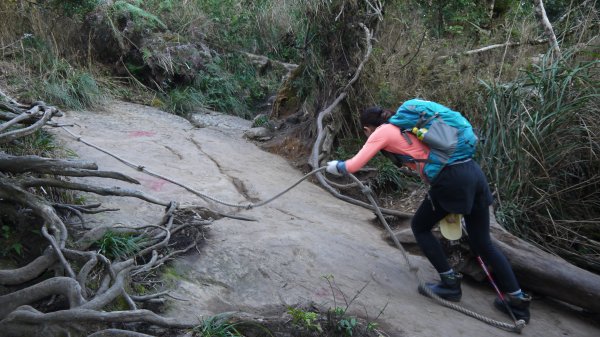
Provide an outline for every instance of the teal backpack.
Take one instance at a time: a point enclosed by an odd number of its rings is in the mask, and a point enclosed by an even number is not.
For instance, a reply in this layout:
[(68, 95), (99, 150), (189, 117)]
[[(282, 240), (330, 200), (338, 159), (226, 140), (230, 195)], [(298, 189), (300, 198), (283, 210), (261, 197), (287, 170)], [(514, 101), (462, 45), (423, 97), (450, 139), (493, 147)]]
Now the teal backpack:
[[(430, 148), (430, 153), (423, 170), (430, 183), (432, 183), (441, 170), (447, 165), (468, 160), (474, 156), (478, 139), (470, 123), (461, 114), (435, 102), (417, 99), (412, 99), (403, 103), (389, 120), (391, 124), (398, 126), (404, 132), (409, 131), (413, 133)], [(410, 159), (414, 162), (419, 160)]]

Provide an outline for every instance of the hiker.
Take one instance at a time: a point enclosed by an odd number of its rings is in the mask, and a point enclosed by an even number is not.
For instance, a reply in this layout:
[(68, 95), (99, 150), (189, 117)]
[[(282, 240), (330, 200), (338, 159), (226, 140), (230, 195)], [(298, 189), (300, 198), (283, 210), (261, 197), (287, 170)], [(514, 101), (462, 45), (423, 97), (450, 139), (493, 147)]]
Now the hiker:
[[(326, 172), (339, 176), (356, 172), (380, 151), (399, 166), (404, 165), (418, 173), (430, 186), (427, 195), (412, 218), (411, 228), (420, 248), (440, 275), (441, 282), (426, 284), (439, 297), (452, 301), (460, 301), (462, 295), (461, 286), (462, 275), (456, 272), (451, 268), (438, 240), (431, 231), (435, 224), (450, 214), (463, 214), (471, 247), (491, 265), (497, 277), (500, 289), (507, 294), (505, 298), (515, 317), (529, 322), (530, 315), (529, 308), (531, 297), (522, 292), (511, 267), (505, 256), (491, 242), (489, 226), (489, 208), (493, 200), (487, 181), (479, 165), (469, 157), (443, 166), (433, 180), (430, 182), (423, 169), (429, 158), (430, 148), (414, 134), (410, 132), (401, 132), (400, 128), (389, 122), (395, 112), (377, 107), (369, 107), (361, 113), (360, 122), (364, 132), (368, 139), (360, 151), (353, 157), (345, 161), (334, 160), (327, 163)], [(494, 305), (508, 315), (508, 311), (500, 299), (496, 298)], [(420, 287), (420, 294), (427, 295)]]

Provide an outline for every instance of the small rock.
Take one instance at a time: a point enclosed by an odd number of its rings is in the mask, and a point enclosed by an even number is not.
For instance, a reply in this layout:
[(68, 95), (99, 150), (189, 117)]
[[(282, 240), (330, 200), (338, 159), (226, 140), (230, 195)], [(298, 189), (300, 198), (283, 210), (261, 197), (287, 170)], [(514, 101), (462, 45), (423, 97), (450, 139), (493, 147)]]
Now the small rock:
[(259, 140), (267, 140), (273, 137), (270, 130), (264, 127), (254, 127), (244, 132), (244, 136), (248, 138), (248, 139)]

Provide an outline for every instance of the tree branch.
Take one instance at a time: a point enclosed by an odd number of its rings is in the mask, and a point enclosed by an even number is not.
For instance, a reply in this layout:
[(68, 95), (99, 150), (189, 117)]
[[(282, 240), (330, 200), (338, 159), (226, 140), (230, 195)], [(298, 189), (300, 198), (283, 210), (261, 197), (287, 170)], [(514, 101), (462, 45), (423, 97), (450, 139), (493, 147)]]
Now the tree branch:
[(0, 153), (0, 171), (15, 173), (33, 172), (44, 173), (53, 170), (65, 168), (92, 170), (97, 170), (98, 166), (93, 162), (78, 160), (69, 160), (45, 158), (33, 155), (21, 156), (15, 156), (4, 153)]
[(46, 178), (24, 178), (20, 180), (20, 184), (25, 188), (30, 187), (46, 186), (74, 190), (89, 192), (105, 196), (120, 196), (133, 197), (155, 204), (165, 206), (169, 206), (170, 202), (161, 201), (140, 191), (115, 187), (109, 188), (101, 187), (80, 183), (70, 182)]
[[(320, 159), (321, 147), (325, 137), (323, 122), (325, 118), (331, 116), (333, 110), (348, 96), (347, 91), (350, 87), (359, 77), (364, 65), (367, 61), (372, 50), (372, 35), (369, 29), (361, 23), (360, 25), (365, 33), (367, 49), (363, 58), (352, 79), (333, 102), (318, 114), (317, 121), (317, 137), (313, 146), (309, 160), (309, 164), (315, 169), (320, 167)], [(341, 194), (329, 185), (322, 172), (317, 172), (315, 175), (320, 184), (329, 192), (336, 197), (352, 204), (360, 206), (368, 209), (375, 210), (372, 205)], [(382, 209), (385, 214), (391, 214), (403, 218), (411, 218), (410, 214), (405, 213), (394, 210)]]
[(9, 270), (0, 270), (0, 285), (6, 285), (6, 286), (22, 284), (38, 277), (56, 263), (57, 258), (52, 249), (46, 249), (43, 254), (30, 263), (23, 267)]
[(155, 337), (153, 336), (137, 332), (117, 329), (107, 329), (105, 330), (99, 331), (87, 336), (88, 337)]
[(25, 128), (4, 133), (0, 134), (0, 143), (4, 143), (9, 142), (22, 137), (29, 135), (33, 133), (44, 126), (58, 111), (55, 107), (49, 107), (44, 113), (42, 117), (36, 122), (30, 126)]
[(550, 46), (555, 53), (558, 58), (562, 57), (561, 56), (561, 52), (558, 43), (557, 39), (552, 26), (546, 14), (545, 8), (542, 0), (534, 0), (533, 3), (534, 3), (535, 11), (537, 17), (540, 22), (540, 24), (544, 30), (546, 36), (547, 36)]
[(185, 329), (196, 326), (199, 323), (185, 322), (181, 322), (180, 318), (167, 318), (160, 316), (149, 310), (119, 311), (107, 312), (85, 309), (72, 309), (70, 310), (65, 310), (48, 313), (35, 312), (22, 310), (17, 310), (10, 314), (10, 321), (15, 322), (34, 322), (39, 323), (66, 324), (86, 322), (120, 323), (143, 322), (164, 327), (179, 328)]
[(55, 294), (59, 294), (66, 297), (71, 307), (77, 307), (86, 302), (81, 295), (81, 289), (76, 280), (66, 277), (54, 277), (35, 284), (29, 287), (1, 296), (0, 297), (0, 320), (4, 319), (10, 313), (22, 305), (29, 304)]
[[(523, 45), (524, 43), (516, 42), (506, 42), (508, 43), (495, 44), (468, 51), (447, 55), (440, 56), (435, 60), (443, 60), (459, 55), (463, 55), (467, 56), (489, 51), (494, 49), (510, 47), (515, 47)], [(539, 40), (532, 40), (525, 43), (529, 45), (537, 45), (547, 43), (549, 39), (541, 39)]]

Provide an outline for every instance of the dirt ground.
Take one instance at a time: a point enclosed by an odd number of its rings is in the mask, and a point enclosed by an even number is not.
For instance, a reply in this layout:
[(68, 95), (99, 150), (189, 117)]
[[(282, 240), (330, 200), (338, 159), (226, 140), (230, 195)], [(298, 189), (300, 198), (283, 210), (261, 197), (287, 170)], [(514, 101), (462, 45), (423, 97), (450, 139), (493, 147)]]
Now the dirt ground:
[[(132, 186), (119, 182), (94, 179), (98, 185), (136, 188), (163, 200), (174, 200), (186, 205), (200, 205), (217, 211), (250, 217), (257, 221), (244, 221), (226, 217), (213, 222), (206, 244), (197, 252), (178, 259), (169, 268), (170, 277), (176, 281), (171, 293), (180, 300), (169, 301), (167, 315), (192, 320), (226, 311), (242, 311), (258, 315), (281, 314), (289, 307), (312, 302), (327, 307), (341, 306), (344, 295), (348, 300), (363, 289), (349, 309), (353, 314), (372, 319), (385, 309), (377, 321), (389, 336), (507, 336), (514, 335), (439, 305), (417, 293), (417, 281), (406, 265), (400, 251), (386, 242), (382, 228), (372, 224), (373, 213), (335, 198), (315, 184), (304, 182), (285, 195), (262, 207), (245, 210), (209, 202), (167, 181), (149, 176), (75, 140), (61, 129), (54, 131), (81, 159), (96, 161), (102, 170), (120, 171), (140, 180), (141, 186)], [(250, 122), (227, 116), (208, 116), (205, 128), (197, 128), (184, 119), (150, 107), (114, 101), (101, 110), (68, 112), (59, 121), (64, 124), (73, 123), (72, 131), (88, 141), (148, 169), (181, 182), (199, 191), (227, 202), (245, 204), (269, 198), (291, 185), (304, 175), (282, 158), (264, 151), (243, 137), (243, 131), (250, 127)], [(547, 299), (536, 298), (532, 304), (532, 321), (523, 331), (523, 336), (600, 336), (600, 327), (580, 312)], [(98, 200), (106, 207), (118, 207), (121, 211), (102, 214), (88, 220), (88, 226), (110, 225), (115, 223), (138, 224), (153, 223), (162, 216), (162, 208), (135, 199), (90, 196), (87, 201)], [(483, 315), (508, 322), (508, 318), (493, 308), (494, 291), (487, 285), (466, 281), (462, 305)], [(436, 278), (434, 270), (423, 257), (411, 254), (410, 258), (430, 280)], [(338, 289), (332, 291), (323, 276), (333, 276)]]

